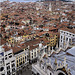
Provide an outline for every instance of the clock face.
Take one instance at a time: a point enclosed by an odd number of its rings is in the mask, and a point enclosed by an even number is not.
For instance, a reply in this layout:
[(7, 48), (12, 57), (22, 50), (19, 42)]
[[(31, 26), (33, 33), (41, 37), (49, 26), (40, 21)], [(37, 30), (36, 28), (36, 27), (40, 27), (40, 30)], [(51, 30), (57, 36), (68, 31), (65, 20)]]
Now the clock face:
[(4, 69), (4, 67), (0, 67), (0, 71), (3, 71)]

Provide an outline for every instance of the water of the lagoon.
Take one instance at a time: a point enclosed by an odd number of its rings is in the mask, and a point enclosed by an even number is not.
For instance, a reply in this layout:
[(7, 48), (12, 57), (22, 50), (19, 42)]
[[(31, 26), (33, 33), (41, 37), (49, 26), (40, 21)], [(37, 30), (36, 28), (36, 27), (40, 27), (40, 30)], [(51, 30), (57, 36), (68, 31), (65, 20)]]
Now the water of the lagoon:
[(35, 2), (39, 0), (8, 0), (10, 1), (21, 2)]

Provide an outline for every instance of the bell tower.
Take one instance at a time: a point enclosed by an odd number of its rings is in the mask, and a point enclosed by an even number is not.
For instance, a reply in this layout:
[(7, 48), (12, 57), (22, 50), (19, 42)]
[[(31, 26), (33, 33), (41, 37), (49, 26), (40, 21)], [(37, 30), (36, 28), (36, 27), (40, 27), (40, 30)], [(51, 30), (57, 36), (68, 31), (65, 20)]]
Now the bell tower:
[(49, 11), (52, 11), (52, 6), (50, 2), (49, 7)]

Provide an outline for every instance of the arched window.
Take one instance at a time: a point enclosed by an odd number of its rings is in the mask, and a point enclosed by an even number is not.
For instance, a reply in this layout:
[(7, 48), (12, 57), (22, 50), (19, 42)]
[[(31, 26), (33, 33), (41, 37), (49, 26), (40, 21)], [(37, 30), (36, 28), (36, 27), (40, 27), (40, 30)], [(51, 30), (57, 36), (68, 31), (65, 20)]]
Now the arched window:
[(60, 72), (58, 75), (64, 75), (64, 74)]
[(2, 67), (1, 66), (0, 71), (3, 71), (4, 69), (4, 67)]

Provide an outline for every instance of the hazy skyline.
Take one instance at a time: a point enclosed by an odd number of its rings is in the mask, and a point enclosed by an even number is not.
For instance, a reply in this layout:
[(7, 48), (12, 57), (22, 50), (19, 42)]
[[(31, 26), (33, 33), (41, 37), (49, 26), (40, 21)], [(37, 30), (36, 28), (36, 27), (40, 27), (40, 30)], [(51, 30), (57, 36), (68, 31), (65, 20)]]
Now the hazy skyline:
[[(9, 0), (10, 1), (21, 2), (35, 2), (39, 0)], [(7, 1), (7, 0), (0, 0), (0, 2)], [(70, 0), (71, 1), (75, 1), (75, 0)], [(70, 1), (68, 0), (66, 0), (68, 1)]]
[[(34, 2), (39, 0), (9, 0), (10, 1), (21, 2)], [(7, 0), (0, 0), (0, 2), (7, 1)]]

